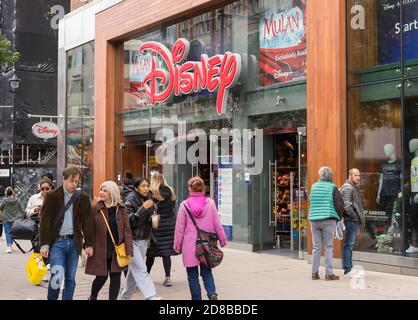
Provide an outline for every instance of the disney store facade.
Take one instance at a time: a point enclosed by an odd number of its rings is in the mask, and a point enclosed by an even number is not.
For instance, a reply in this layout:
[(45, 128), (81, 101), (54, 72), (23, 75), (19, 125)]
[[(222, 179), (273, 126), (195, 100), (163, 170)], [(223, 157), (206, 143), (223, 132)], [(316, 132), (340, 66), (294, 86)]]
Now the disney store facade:
[[(180, 202), (187, 196), (187, 179), (196, 174), (206, 180), (207, 194), (215, 199), (232, 246), (245, 250), (290, 252), (302, 259), (309, 259), (310, 245), (307, 209), (309, 186), (316, 181), (319, 167), (326, 164), (335, 170), (335, 183), (343, 184), (349, 167), (358, 167), (362, 173), (367, 223), (359, 238), (355, 258), (368, 268), (400, 273), (414, 273), (418, 266), (418, 244), (416, 240), (414, 213), (418, 214), (414, 198), (416, 183), (416, 149), (418, 110), (418, 69), (414, 63), (418, 31), (412, 30), (418, 10), (413, 1), (402, 5), (398, 15), (387, 10), (388, 1), (347, 1), (323, 0), (309, 1), (301, 0), (179, 1), (169, 0), (161, 6), (143, 1), (126, 0), (96, 15), (94, 82), (94, 101), (93, 191), (106, 179), (120, 180), (124, 171), (129, 170), (136, 176), (150, 176), (157, 171), (162, 172), (176, 191)], [(341, 243), (336, 241), (335, 258), (341, 257)], [(397, 32), (401, 25), (411, 27), (411, 31)], [(361, 17), (365, 18), (365, 28), (361, 28)]]

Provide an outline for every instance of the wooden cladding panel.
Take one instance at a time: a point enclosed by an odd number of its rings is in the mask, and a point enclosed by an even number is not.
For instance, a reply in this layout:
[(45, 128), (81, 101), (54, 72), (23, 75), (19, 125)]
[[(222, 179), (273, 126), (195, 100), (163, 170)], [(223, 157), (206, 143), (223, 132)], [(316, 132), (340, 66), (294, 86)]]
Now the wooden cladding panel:
[[(307, 122), (308, 144), (308, 174), (309, 188), (318, 178), (318, 169), (322, 166), (330, 166), (335, 172), (334, 182), (339, 186), (346, 178), (347, 164), (346, 158), (347, 154), (346, 109), (346, 43), (345, 20), (345, 0), (309, 0), (307, 4), (307, 93)], [(341, 246), (337, 242), (333, 252), (335, 257), (341, 257)], [(309, 251), (311, 252), (312, 245), (310, 240)]]

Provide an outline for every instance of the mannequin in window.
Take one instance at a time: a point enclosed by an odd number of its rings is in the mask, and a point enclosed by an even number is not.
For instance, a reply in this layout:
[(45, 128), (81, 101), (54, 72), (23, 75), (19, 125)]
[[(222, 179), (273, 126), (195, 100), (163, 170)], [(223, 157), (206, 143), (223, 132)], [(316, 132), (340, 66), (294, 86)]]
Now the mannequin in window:
[(391, 144), (387, 144), (383, 147), (385, 156), (389, 159), (381, 164), (381, 171), (380, 178), (379, 187), (377, 196), (376, 201), (379, 206), (379, 209), (386, 212), (387, 222), (386, 229), (391, 224), (391, 220), (393, 211), (393, 208), (399, 193), (401, 192), (402, 170), (402, 165), (401, 161), (397, 160), (395, 152), (395, 147)]
[(411, 160), (411, 169), (410, 182), (411, 186), (410, 207), (409, 213), (411, 218), (412, 227), (412, 231), (411, 242), (410, 247), (406, 251), (406, 253), (418, 253), (418, 241), (417, 237), (418, 227), (418, 139), (412, 139), (409, 143), (409, 148), (410, 152), (416, 156)]

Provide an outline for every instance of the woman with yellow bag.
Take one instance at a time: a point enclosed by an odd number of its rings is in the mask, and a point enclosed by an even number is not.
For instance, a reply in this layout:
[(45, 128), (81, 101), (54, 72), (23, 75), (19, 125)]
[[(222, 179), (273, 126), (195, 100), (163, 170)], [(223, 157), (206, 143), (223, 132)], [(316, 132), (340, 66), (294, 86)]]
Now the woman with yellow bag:
[(122, 261), (120, 248), (124, 249), (125, 258), (132, 257), (133, 253), (133, 248), (132, 235), (125, 207), (122, 202), (119, 189), (115, 182), (111, 181), (106, 181), (100, 186), (99, 197), (99, 201), (93, 206), (93, 214), (95, 234), (95, 240), (94, 255), (87, 260), (86, 269), (86, 274), (95, 275), (96, 277), (92, 285), (91, 294), (88, 300), (97, 300), (99, 292), (107, 280), (110, 275), (109, 300), (117, 300), (120, 289), (121, 273), (129, 268)]

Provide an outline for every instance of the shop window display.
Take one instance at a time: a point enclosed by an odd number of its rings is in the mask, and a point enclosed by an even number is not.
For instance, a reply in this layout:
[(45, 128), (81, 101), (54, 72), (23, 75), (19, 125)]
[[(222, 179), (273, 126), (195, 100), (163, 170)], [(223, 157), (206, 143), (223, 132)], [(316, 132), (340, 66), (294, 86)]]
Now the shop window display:
[(406, 95), (404, 108), (405, 112), (404, 119), (405, 130), (404, 143), (405, 156), (404, 167), (404, 206), (406, 229), (405, 253), (409, 256), (414, 257), (418, 257), (418, 125), (418, 86), (415, 81), (409, 88), (407, 84), (405, 91)]
[[(357, 250), (396, 254), (402, 254), (402, 235), (399, 203), (398, 199), (402, 190), (401, 117), (400, 91), (395, 89), (398, 83), (391, 82), (387, 84), (357, 88), (349, 90), (349, 141), (348, 145), (349, 167), (359, 169), (362, 174), (361, 186), (364, 203), (366, 222), (365, 229), (361, 230)], [(377, 92), (387, 92), (387, 99), (381, 99)]]

